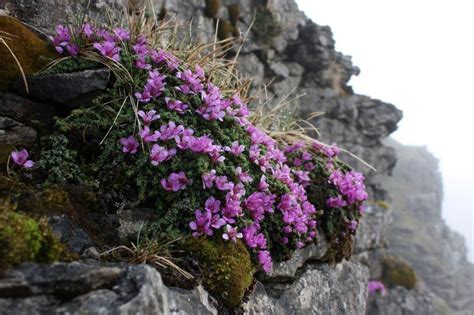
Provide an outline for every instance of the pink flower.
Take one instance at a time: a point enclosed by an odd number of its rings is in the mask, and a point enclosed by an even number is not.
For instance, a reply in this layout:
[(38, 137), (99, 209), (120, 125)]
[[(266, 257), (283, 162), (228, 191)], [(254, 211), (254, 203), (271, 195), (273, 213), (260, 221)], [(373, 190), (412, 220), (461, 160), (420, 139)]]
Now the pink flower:
[(82, 28), (82, 32), (84, 33), (87, 38), (91, 38), (94, 32), (91, 25), (88, 23), (84, 23)]
[(184, 172), (179, 172), (181, 173), (171, 173), (167, 179), (163, 178), (160, 182), (163, 187), (166, 191), (172, 191), (177, 192), (177, 191), (185, 189), (187, 184), (192, 184), (192, 180), (188, 179), (187, 178)]
[(263, 250), (258, 252), (258, 260), (262, 267), (264, 271), (268, 273), (271, 270), (272, 266), (272, 259), (268, 250)]
[(235, 243), (237, 240), (237, 238), (242, 238), (243, 236), (243, 234), (239, 232), (238, 231), (236, 227), (233, 227), (228, 224), (226, 226), (226, 231), (227, 232), (223, 233), (222, 238), (225, 240), (230, 240)]
[(122, 41), (126, 41), (130, 39), (130, 32), (126, 31), (127, 30), (120, 28), (118, 28), (114, 30), (113, 31), (117, 40)]
[(358, 222), (354, 220), (351, 220), (349, 224), (348, 223), (348, 228), (353, 231), (355, 231), (357, 228)]
[(108, 57), (118, 62), (120, 61), (120, 52), (121, 48), (116, 46), (116, 43), (112, 41), (105, 41), (101, 43), (94, 43), (93, 46), (95, 48), (104, 56)]
[(198, 237), (204, 234), (211, 236), (213, 235), (213, 231), (211, 228), (211, 212), (207, 210), (205, 211), (196, 210), (195, 212), (195, 216), (196, 220), (189, 223), (190, 228), (195, 232), (192, 233), (193, 237)]
[(249, 183), (253, 181), (253, 179), (247, 172), (243, 172), (241, 167), (240, 166), (235, 169), (235, 173), (239, 179), (242, 183)]
[(123, 145), (122, 151), (125, 153), (135, 154), (137, 151), (139, 147), (139, 145), (134, 136), (132, 136), (132, 135), (127, 138), (121, 138), (119, 143)]
[(161, 135), (159, 131), (155, 131), (153, 134), (152, 132), (148, 126), (145, 126), (139, 133), (140, 137), (142, 138), (144, 142), (155, 142), (159, 139)]
[(268, 185), (266, 182), (266, 176), (264, 175), (262, 175), (260, 179), (259, 186), (258, 184), (258, 189), (261, 191), (267, 191), (269, 186)]
[(327, 206), (331, 208), (339, 208), (347, 206), (347, 202), (344, 200), (343, 200), (341, 196), (336, 196), (338, 197), (329, 197), (326, 202)]
[(211, 170), (211, 171), (202, 175), (203, 189), (210, 188), (214, 187), (213, 186), (214, 181), (216, 178), (216, 172), (215, 170)]
[(165, 101), (168, 108), (168, 109), (173, 110), (181, 114), (183, 114), (185, 111), (189, 106), (178, 100), (172, 100), (168, 97), (165, 97)]
[(229, 146), (224, 147), (224, 150), (229, 152), (235, 156), (237, 156), (241, 154), (244, 151), (245, 147), (244, 145), (239, 145), (238, 141), (233, 141), (231, 147), (227, 147)]
[(383, 283), (379, 281), (372, 280), (368, 282), (368, 290), (370, 294), (377, 293), (375, 292), (379, 292), (383, 295), (384, 295), (386, 291), (385, 287)]
[(29, 154), (27, 150), (25, 149), (20, 150), (22, 151), (15, 151), (11, 152), (11, 157), (15, 164), (16, 164), (24, 168), (31, 168), (34, 166), (34, 162), (32, 160), (28, 160)]
[(226, 176), (217, 176), (215, 179), (215, 184), (217, 188), (218, 189), (222, 191), (229, 190), (231, 190), (233, 187), (233, 183), (229, 182)]
[(156, 120), (160, 118), (160, 115), (155, 113), (157, 112), (155, 110), (151, 110), (145, 113), (145, 112), (141, 110), (137, 112), (138, 116), (139, 116), (142, 118), (143, 122), (146, 126), (149, 126), (151, 122)]
[(170, 148), (172, 149), (168, 150), (164, 147), (154, 144), (152, 148), (150, 153), (151, 163), (152, 165), (157, 166), (161, 163), (170, 159), (175, 155), (176, 155), (176, 149), (174, 148)]
[(158, 72), (157, 70), (149, 71), (149, 78), (145, 86), (143, 91), (135, 93), (137, 100), (143, 103), (148, 103), (153, 98), (155, 98), (161, 95), (165, 88), (166, 83), (165, 81), (166, 77)]
[(213, 197), (213, 195), (206, 200), (205, 207), (206, 210), (210, 210), (213, 213), (217, 213), (221, 210), (220, 209), (221, 202)]

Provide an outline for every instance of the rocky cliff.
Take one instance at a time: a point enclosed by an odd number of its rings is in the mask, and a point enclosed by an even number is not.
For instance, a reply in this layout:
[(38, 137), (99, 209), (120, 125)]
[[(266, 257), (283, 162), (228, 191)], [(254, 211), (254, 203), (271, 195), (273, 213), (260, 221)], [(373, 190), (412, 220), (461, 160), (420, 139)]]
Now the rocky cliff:
[[(390, 212), (383, 201), (390, 199), (384, 183), (395, 164), (396, 158), (394, 150), (384, 144), (382, 140), (395, 130), (402, 115), (393, 105), (355, 93), (347, 83), (351, 76), (360, 73), (349, 57), (337, 52), (330, 28), (317, 25), (301, 13), (293, 0), (256, 1), (246, 0), (235, 1), (222, 0), (212, 18), (206, 11), (206, 0), (180, 1), (155, 1), (155, 12), (169, 17), (175, 15), (179, 20), (192, 21), (193, 38), (202, 42), (212, 41), (216, 33), (221, 37), (227, 37), (231, 33), (247, 34), (249, 27), (253, 24), (239, 57), (237, 66), (244, 76), (253, 79), (253, 93), (262, 84), (272, 82), (265, 92), (275, 105), (281, 99), (299, 95), (296, 113), (318, 127), (323, 141), (336, 144), (356, 155), (377, 169), (377, 173), (349, 154), (344, 154), (344, 160), (365, 173), (371, 200), (357, 236), (355, 259), (333, 266), (320, 261), (326, 252), (324, 242), (300, 251), (290, 262), (276, 265), (269, 276), (260, 278), (242, 309), (251, 314), (266, 312), (281, 314), (289, 313), (362, 314), (366, 312), (368, 278), (379, 278), (382, 272), (379, 258), (387, 254), (386, 232), (390, 222)], [(162, 282), (158, 272), (150, 267), (101, 266), (93, 259), (87, 238), (77, 231), (71, 235), (84, 259), (83, 263), (63, 264), (46, 267), (28, 264), (9, 273), (0, 290), (0, 309), (10, 309), (17, 313), (75, 312), (81, 307), (92, 313), (147, 313), (153, 310), (177, 314), (198, 313), (205, 314), (218, 312), (211, 297), (200, 287), (190, 290), (167, 288)], [(49, 105), (8, 93), (1, 95), (0, 109), (2, 136), (12, 142), (25, 138), (27, 132), (29, 141), (36, 136), (35, 123), (42, 114), (49, 120), (54, 113)], [(45, 31), (50, 31), (65, 11), (83, 9), (87, 1), (48, 0), (28, 1), (0, 1), (0, 10), (23, 20)], [(382, 302), (370, 300), (370, 312), (374, 314), (429, 314), (431, 310), (431, 298), (404, 288), (394, 288), (388, 298)], [(99, 14), (107, 8), (122, 10), (125, 4), (118, 0), (91, 1), (90, 10)], [(232, 4), (238, 4), (238, 17), (228, 8)], [(29, 112), (17, 104), (31, 104)], [(313, 112), (325, 112), (322, 116), (311, 118)], [(226, 29), (221, 25), (228, 25), (231, 20), (234, 30)], [(62, 228), (63, 234), (68, 234), (68, 228)], [(57, 217), (58, 223), (68, 221)], [(217, 18), (221, 27), (216, 30)]]
[(393, 176), (386, 181), (387, 187), (391, 192), (394, 224), (390, 225), (387, 235), (390, 252), (405, 259), (410, 263), (429, 289), (446, 302), (454, 314), (471, 314), (474, 307), (474, 265), (467, 261), (467, 251), (464, 238), (449, 228), (441, 217), (443, 193), (443, 187), (437, 159), (430, 153), (426, 147), (405, 146), (390, 140), (390, 145), (395, 148), (397, 155), (397, 164), (393, 172)]

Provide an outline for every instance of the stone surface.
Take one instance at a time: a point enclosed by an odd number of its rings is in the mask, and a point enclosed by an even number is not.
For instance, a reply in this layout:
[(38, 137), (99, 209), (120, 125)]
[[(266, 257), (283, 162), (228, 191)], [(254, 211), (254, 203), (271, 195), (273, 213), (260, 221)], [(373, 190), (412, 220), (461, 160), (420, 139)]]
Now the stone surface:
[(0, 117), (7, 117), (25, 125), (36, 127), (37, 126), (41, 126), (50, 125), (53, 121), (55, 110), (54, 106), (47, 104), (35, 102), (21, 96), (10, 93), (0, 93)]
[(408, 290), (402, 287), (399, 287), (388, 290), (385, 295), (375, 294), (371, 294), (368, 303), (367, 315), (387, 314), (392, 315), (429, 315), (436, 314), (436, 311), (434, 307), (434, 296), (426, 292)]
[(160, 274), (154, 269), (145, 265), (140, 265), (125, 267), (109, 267), (88, 265), (80, 263), (59, 263), (49, 266), (44, 266), (33, 264), (25, 264), (16, 270), (9, 272), (4, 279), (0, 280), (0, 313), (17, 314), (218, 314), (206, 292), (200, 287), (185, 291), (170, 289), (163, 284)]
[(398, 157), (397, 165), (393, 172), (393, 176), (387, 180), (387, 186), (392, 192), (392, 199), (393, 216), (395, 224), (391, 225), (387, 234), (387, 238), (390, 243), (389, 252), (402, 257), (411, 264), (417, 274), (425, 283), (428, 288), (447, 303), (454, 314), (471, 314), (474, 309), (474, 265), (467, 260), (467, 251), (464, 238), (449, 228), (444, 221), (441, 215), (443, 193), (438, 161), (425, 147), (404, 146), (390, 140), (389, 144), (394, 147)]
[[(104, 91), (110, 79), (110, 71), (107, 69), (95, 69), (69, 73), (48, 75), (28, 78), (29, 93), (28, 97), (45, 102), (51, 102), (65, 105), (70, 107), (74, 107), (91, 105), (91, 101)], [(17, 90), (24, 94), (23, 85), (19, 83), (16, 86)]]
[(93, 241), (86, 232), (82, 229), (73, 225), (75, 224), (65, 215), (54, 215), (49, 218), (48, 223), (52, 229), (54, 233), (58, 236), (63, 243), (67, 245), (72, 252), (80, 254), (86, 248), (93, 245)]
[(296, 281), (286, 286), (283, 290), (278, 290), (282, 294), (278, 296), (271, 296), (266, 291), (274, 291), (265, 287), (261, 283), (257, 283), (255, 290), (250, 296), (248, 301), (244, 305), (245, 312), (249, 314), (349, 314), (364, 314), (366, 307), (368, 272), (366, 267), (358, 263), (346, 261), (334, 267), (328, 265), (314, 266), (309, 266), (300, 276)]

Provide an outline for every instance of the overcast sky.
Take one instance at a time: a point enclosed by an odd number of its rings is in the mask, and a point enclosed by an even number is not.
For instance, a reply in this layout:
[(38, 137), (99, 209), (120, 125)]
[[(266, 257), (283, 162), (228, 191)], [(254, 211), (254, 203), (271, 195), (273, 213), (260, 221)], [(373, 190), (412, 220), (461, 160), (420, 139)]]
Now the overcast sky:
[(370, 0), (297, 0), (300, 9), (317, 24), (330, 26), (334, 35), (337, 50), (353, 57), (353, 63), (361, 68), (361, 74), (350, 81), (356, 93), (364, 94), (393, 104), (404, 111), (404, 117), (393, 137), (404, 144), (427, 145), (430, 151), (439, 158), (444, 184), (444, 198), (443, 216), (451, 227), (465, 236), (470, 252), (470, 260), (474, 262), (473, 237), (474, 215), (473, 207), (474, 143), (474, 101), (472, 95), (474, 91), (474, 1), (464, 0), (402, 0), (392, 1)]

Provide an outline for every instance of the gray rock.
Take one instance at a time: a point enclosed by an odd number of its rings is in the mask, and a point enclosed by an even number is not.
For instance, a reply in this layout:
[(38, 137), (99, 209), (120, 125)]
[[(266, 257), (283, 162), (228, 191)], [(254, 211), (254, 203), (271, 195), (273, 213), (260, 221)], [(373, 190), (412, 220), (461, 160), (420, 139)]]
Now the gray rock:
[(70, 250), (75, 253), (81, 253), (85, 248), (93, 245), (93, 241), (89, 236), (84, 230), (80, 228), (75, 226), (68, 216), (64, 215), (56, 215), (50, 217), (48, 221), (49, 226), (51, 227), (53, 231), (60, 239), (63, 243), (67, 245)]
[(366, 309), (368, 271), (366, 267), (358, 263), (346, 261), (333, 267), (327, 265), (323, 265), (318, 267), (310, 266), (300, 276), (297, 281), (289, 285), (282, 290), (280, 296), (271, 296), (267, 294), (267, 288), (260, 283), (257, 283), (255, 290), (250, 296), (248, 301), (244, 305), (245, 312), (249, 314), (335, 314), (364, 314)]
[(138, 235), (148, 221), (152, 221), (156, 216), (156, 212), (154, 209), (146, 208), (136, 208), (119, 211), (117, 214), (119, 222), (118, 232), (118, 236), (121, 241), (126, 244), (130, 241), (136, 241)]
[[(94, 99), (104, 91), (110, 79), (110, 70), (106, 69), (95, 69), (69, 73), (55, 74), (28, 78), (29, 93), (28, 97), (42, 101), (52, 102), (72, 107), (86, 106), (91, 105), (92, 100)], [(19, 83), (15, 86), (19, 92), (25, 94), (24, 86)]]
[(18, 122), (28, 126), (41, 126), (50, 125), (53, 121), (55, 110), (54, 106), (46, 104), (35, 102), (23, 97), (10, 93), (0, 93), (0, 116), (10, 118)]
[(186, 291), (170, 289), (163, 284), (160, 274), (154, 269), (146, 265), (140, 265), (125, 267), (105, 267), (88, 265), (80, 263), (59, 263), (49, 266), (45, 266), (34, 264), (24, 264), (19, 268), (8, 273), (4, 279), (0, 280), (0, 313), (17, 314), (218, 314), (213, 302), (201, 287)]
[(321, 259), (326, 253), (328, 249), (328, 245), (323, 234), (319, 232), (318, 237), (316, 242), (309, 245), (300, 250), (295, 251), (290, 260), (284, 262), (274, 263), (272, 268), (269, 273), (264, 275), (264, 281), (267, 282), (272, 281), (276, 279), (280, 280), (285, 279), (294, 279), (298, 270), (302, 267), (308, 262), (313, 262)]
[(438, 313), (435, 311), (434, 304), (433, 295), (429, 293), (415, 290), (408, 290), (402, 287), (397, 287), (386, 291), (385, 295), (375, 294), (371, 294), (368, 304), (367, 315), (387, 314), (394, 315), (430, 315)]

